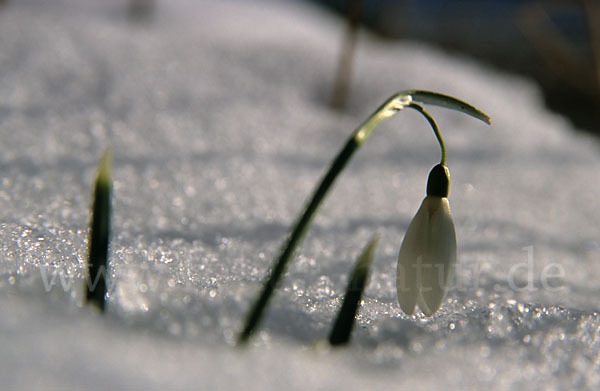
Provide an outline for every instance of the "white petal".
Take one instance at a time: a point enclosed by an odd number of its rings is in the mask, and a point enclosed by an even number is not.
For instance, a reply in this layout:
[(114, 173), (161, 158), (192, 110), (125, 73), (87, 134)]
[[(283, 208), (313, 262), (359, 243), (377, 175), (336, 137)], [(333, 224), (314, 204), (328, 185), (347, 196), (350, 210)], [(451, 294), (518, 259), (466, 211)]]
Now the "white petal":
[(426, 234), (428, 222), (430, 218), (428, 205), (424, 200), (408, 228), (404, 238), (399, 252), (397, 274), (397, 290), (398, 300), (401, 308), (406, 314), (411, 315), (414, 311), (421, 284), (420, 262), (423, 256), (424, 241)]
[(454, 225), (447, 198), (428, 196), (424, 202), (428, 203), (430, 218), (427, 225), (426, 240), (422, 268), (422, 278), (419, 301), (420, 308), (426, 316), (431, 316), (439, 309), (446, 294), (449, 282), (455, 268), (456, 260), (456, 238)]
[(419, 295), (417, 299), (417, 303), (419, 307), (425, 316), (432, 316), (434, 312), (430, 310), (427, 304), (424, 299), (421, 291), (419, 291)]

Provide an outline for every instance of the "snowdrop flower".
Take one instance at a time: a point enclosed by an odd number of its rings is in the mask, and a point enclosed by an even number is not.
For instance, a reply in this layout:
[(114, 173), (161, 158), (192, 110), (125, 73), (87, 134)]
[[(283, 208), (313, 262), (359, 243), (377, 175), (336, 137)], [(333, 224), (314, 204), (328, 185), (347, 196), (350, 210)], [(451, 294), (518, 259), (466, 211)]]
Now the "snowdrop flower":
[(422, 312), (427, 316), (431, 316), (439, 309), (446, 294), (448, 283), (452, 275), (456, 261), (456, 239), (454, 225), (447, 197), (449, 190), (449, 176), (448, 169), (441, 164), (436, 166), (430, 171), (427, 189), (427, 195), (409, 226), (399, 252), (397, 283), (398, 300), (403, 311), (409, 315), (413, 313), (417, 302)]
[(446, 294), (449, 281), (453, 274), (456, 262), (456, 242), (455, 229), (450, 210), (448, 199), (450, 181), (448, 169), (445, 165), (446, 151), (442, 136), (434, 121), (430, 120), (432, 127), (440, 145), (442, 154), (441, 162), (430, 171), (427, 186), (427, 194), (415, 216), (408, 227), (399, 252), (397, 275), (397, 293), (400, 307), (408, 315), (413, 314), (417, 303), (425, 316), (431, 316), (439, 309)]

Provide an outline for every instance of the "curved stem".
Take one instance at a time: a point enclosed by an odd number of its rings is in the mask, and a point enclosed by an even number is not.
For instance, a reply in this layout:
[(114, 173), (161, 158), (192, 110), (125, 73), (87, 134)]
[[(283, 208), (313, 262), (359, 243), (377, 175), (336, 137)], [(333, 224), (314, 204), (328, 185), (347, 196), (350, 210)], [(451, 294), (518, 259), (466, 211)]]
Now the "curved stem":
[(332, 162), (327, 172), (314, 192), (307, 205), (294, 226), (289, 236), (283, 244), (269, 276), (257, 300), (254, 304), (246, 320), (245, 326), (238, 338), (238, 344), (242, 345), (246, 343), (262, 319), (266, 307), (279, 280), (285, 272), (286, 267), (296, 248), (302, 241), (312, 219), (325, 196), (339, 174), (344, 168), (352, 156), (368, 138), (377, 125), (383, 120), (392, 116), (410, 103), (410, 97), (398, 94), (392, 97), (385, 102), (362, 124), (358, 127)]
[(420, 112), (427, 120), (432, 127), (441, 149), (441, 159), (440, 164), (444, 166), (446, 165), (446, 147), (441, 133), (435, 121), (431, 115), (420, 105), (415, 103), (411, 103), (408, 107), (412, 108)]
[(334, 159), (327, 172), (314, 192), (307, 205), (294, 226), (290, 234), (283, 244), (269, 276), (258, 298), (252, 307), (243, 329), (238, 338), (238, 344), (242, 345), (246, 343), (262, 319), (266, 307), (279, 280), (285, 272), (287, 265), (295, 250), (299, 246), (303, 239), (312, 219), (325, 196), (339, 174), (345, 167), (352, 156), (369, 137), (374, 129), (385, 119), (390, 117), (411, 103), (411, 97), (401, 93), (393, 96), (385, 102), (355, 130), (342, 149)]
[(299, 246), (303, 239), (311, 221), (319, 206), (338, 175), (344, 168), (351, 157), (361, 144), (356, 141), (355, 137), (351, 137), (346, 144), (333, 161), (328, 171), (315, 191), (296, 224), (281, 248), (277, 259), (266, 282), (260, 295), (254, 304), (247, 318), (245, 326), (238, 339), (238, 344), (242, 345), (245, 344), (254, 331), (261, 320), (265, 309), (279, 280), (284, 273), (287, 265), (297, 246)]

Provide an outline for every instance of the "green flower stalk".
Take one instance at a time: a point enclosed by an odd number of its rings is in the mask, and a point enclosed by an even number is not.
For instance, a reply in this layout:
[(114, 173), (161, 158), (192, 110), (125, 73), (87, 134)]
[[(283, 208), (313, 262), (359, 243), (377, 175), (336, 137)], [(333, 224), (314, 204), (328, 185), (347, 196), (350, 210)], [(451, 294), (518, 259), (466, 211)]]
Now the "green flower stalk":
[(88, 265), (87, 288), (84, 290), (85, 302), (98, 306), (102, 312), (105, 306), (105, 300), (107, 289), (106, 277), (108, 268), (108, 252), (110, 228), (111, 202), (112, 181), (111, 174), (111, 168), (112, 152), (109, 147), (105, 152), (100, 162), (94, 188), (94, 195), (90, 227), (89, 242), (89, 256)]
[[(363, 123), (355, 130), (342, 149), (334, 159), (325, 175), (317, 187), (305, 208), (299, 217), (288, 237), (284, 242), (260, 294), (249, 312), (243, 329), (237, 341), (241, 345), (245, 344), (256, 329), (262, 318), (274, 291), (296, 249), (301, 243), (316, 212), (336, 178), (345, 167), (353, 155), (369, 137), (374, 129), (385, 119), (389, 118), (406, 107), (414, 109), (424, 115), (431, 124), (436, 124), (431, 117), (417, 102), (440, 106), (460, 111), (488, 123), (490, 122), (489, 116), (473, 106), (456, 98), (435, 92), (418, 90), (407, 90), (394, 95), (385, 102)], [(442, 152), (442, 161), (445, 161), (445, 148)], [(436, 135), (442, 136), (437, 131)]]

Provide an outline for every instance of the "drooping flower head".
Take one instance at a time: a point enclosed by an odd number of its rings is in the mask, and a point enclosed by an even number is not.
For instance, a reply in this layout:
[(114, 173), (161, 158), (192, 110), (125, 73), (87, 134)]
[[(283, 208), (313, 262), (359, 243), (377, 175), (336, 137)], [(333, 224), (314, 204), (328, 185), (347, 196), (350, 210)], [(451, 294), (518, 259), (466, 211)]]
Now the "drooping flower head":
[(439, 309), (446, 294), (448, 284), (454, 270), (456, 261), (456, 239), (454, 225), (447, 197), (449, 193), (449, 176), (448, 169), (439, 163), (430, 171), (427, 187), (427, 195), (409, 226), (400, 249), (397, 274), (397, 289), (398, 299), (402, 310), (409, 315), (413, 313), (417, 303), (425, 316), (431, 316)]
[(450, 210), (448, 199), (450, 183), (449, 171), (445, 165), (446, 157), (446, 148), (440, 132), (434, 120), (420, 106), (414, 107), (424, 114), (432, 126), (441, 149), (441, 162), (430, 171), (427, 186), (427, 194), (415, 216), (411, 222), (404, 237), (399, 253), (397, 275), (397, 293), (400, 306), (405, 313), (411, 315), (414, 311), (417, 304), (426, 316), (431, 316), (440, 308), (446, 294), (449, 283), (454, 271), (456, 262), (456, 240), (455, 229)]

